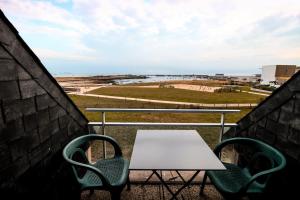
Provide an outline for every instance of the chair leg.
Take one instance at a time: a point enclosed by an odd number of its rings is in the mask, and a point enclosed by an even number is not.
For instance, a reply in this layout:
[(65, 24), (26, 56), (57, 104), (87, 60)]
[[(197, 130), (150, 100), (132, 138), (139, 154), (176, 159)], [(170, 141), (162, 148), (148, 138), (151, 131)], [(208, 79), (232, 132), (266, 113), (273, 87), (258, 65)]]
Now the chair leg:
[(200, 195), (204, 194), (203, 193), (204, 188), (206, 183), (207, 177), (207, 173), (205, 172), (201, 186), (200, 191)]
[(129, 180), (127, 183), (127, 189), (128, 191), (131, 190), (131, 185)]
[(94, 193), (94, 189), (90, 189), (90, 195), (93, 195)]
[(79, 190), (80, 191), (76, 192), (74, 197), (71, 197), (77, 200), (81, 200), (81, 191)]
[(112, 190), (114, 191), (110, 191), (111, 199), (112, 200), (120, 200), (121, 192), (123, 190)]
[(127, 190), (131, 190), (131, 186), (129, 176), (128, 174), (127, 184), (126, 182), (127, 186)]

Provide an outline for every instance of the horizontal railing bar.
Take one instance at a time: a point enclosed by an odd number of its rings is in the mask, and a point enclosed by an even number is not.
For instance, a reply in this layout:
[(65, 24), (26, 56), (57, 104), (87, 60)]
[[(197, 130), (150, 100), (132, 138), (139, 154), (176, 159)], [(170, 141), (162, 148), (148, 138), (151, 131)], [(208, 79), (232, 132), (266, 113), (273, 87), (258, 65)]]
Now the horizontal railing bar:
[[(194, 126), (199, 127), (203, 126), (208, 127), (222, 127), (222, 124), (220, 123), (165, 123), (139, 122), (105, 122), (105, 126)], [(101, 122), (89, 122), (88, 125), (95, 126), (101, 126), (104, 124)], [(224, 126), (227, 127), (233, 127), (238, 125), (235, 123), (225, 123)]]
[(91, 112), (148, 112), (165, 113), (163, 112), (170, 113), (229, 113), (240, 112), (240, 110), (234, 109), (138, 109), (132, 108), (134, 109), (126, 108), (86, 108), (86, 111)]

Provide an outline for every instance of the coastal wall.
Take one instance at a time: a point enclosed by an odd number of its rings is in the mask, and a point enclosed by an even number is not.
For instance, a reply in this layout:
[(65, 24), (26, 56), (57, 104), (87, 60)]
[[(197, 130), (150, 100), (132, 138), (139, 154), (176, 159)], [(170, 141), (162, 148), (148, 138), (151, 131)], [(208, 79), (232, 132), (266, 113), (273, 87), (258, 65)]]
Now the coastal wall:
[(17, 30), (13, 26), (0, 10), (0, 189), (1, 199), (14, 199), (18, 198), (27, 199), (61, 199), (61, 194), (65, 194), (65, 199), (69, 199), (67, 195), (70, 177), (68, 177), (67, 169), (62, 157), (61, 151), (65, 144), (73, 138), (86, 132), (87, 124), (87, 120), (48, 72), (38, 58), (26, 44), (18, 34)]
[(247, 115), (238, 122), (238, 126), (236, 130), (232, 128), (226, 133), (225, 137), (235, 137), (235, 136), (256, 138), (269, 144), (280, 150), (285, 156), (287, 160), (287, 167), (283, 172), (279, 174), (276, 181), (274, 181), (273, 194), (276, 197), (288, 195), (289, 196), (298, 195), (298, 184), (296, 184), (300, 177), (300, 170), (299, 172), (300, 164), (300, 72), (298, 72), (289, 80), (269, 96)]

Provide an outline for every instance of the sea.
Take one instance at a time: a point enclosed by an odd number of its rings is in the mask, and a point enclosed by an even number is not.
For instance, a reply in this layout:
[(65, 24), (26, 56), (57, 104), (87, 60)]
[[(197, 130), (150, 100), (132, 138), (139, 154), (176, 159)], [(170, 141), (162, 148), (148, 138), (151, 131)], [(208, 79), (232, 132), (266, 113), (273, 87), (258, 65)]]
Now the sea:
[(126, 79), (114, 80), (116, 84), (122, 85), (123, 84), (140, 83), (141, 83), (160, 82), (178, 80), (206, 80), (208, 79), (204, 76), (200, 76), (186, 75), (182, 76), (172, 75), (148, 75), (147, 78), (137, 79)]

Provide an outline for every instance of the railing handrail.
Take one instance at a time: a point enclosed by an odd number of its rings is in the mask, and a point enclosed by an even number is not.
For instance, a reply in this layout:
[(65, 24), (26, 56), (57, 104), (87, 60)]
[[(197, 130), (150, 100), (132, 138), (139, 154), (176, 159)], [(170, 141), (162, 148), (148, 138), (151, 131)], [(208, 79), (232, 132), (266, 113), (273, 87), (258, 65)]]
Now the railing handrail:
[(131, 108), (86, 108), (86, 111), (91, 112), (158, 112), (162, 113), (166, 112), (173, 113), (229, 113), (240, 112), (240, 110), (236, 109), (149, 109)]
[[(87, 124), (94, 126), (104, 126), (102, 125), (109, 126), (195, 126), (216, 127), (221, 127), (222, 125), (222, 123), (172, 123), (154, 122), (104, 122), (106, 123), (100, 122), (90, 122)], [(236, 123), (224, 123), (224, 127), (233, 127), (237, 125)]]

